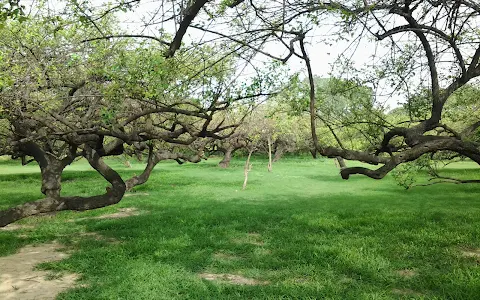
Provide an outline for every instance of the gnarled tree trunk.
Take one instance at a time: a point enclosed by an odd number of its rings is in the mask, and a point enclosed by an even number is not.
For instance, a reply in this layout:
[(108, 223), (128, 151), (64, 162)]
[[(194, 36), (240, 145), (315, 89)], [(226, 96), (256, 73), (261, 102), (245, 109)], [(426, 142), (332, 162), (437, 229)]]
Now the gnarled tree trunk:
[(46, 198), (33, 202), (26, 203), (6, 210), (0, 211), (0, 227), (2, 227), (24, 218), (42, 213), (67, 210), (75, 210), (80, 211), (94, 209), (107, 206), (118, 203), (122, 199), (126, 189), (125, 183), (117, 172), (106, 165), (98, 153), (86, 145), (84, 151), (84, 156), (92, 167), (104, 177), (111, 185), (111, 187), (106, 187), (106, 194), (89, 197), (60, 197), (57, 183), (59, 183), (55, 173), (51, 170), (44, 173), (50, 178), (46, 181), (45, 188)]
[(233, 147), (228, 147), (230, 148), (226, 148), (224, 152), (224, 156), (222, 160), (222, 161), (219, 162), (219, 167), (224, 168), (228, 168), (230, 164), (232, 157), (233, 154), (236, 149)]
[(159, 160), (155, 154), (154, 156), (153, 150), (151, 147), (149, 150), (149, 154), (147, 164), (144, 170), (141, 175), (135, 176), (134, 176), (126, 181), (125, 182), (126, 186), (126, 190), (129, 191), (134, 187), (143, 184), (147, 181), (151, 174), (154, 168), (160, 160), (160, 158)]
[(271, 161), (275, 162), (279, 161), (282, 157), (284, 153), (283, 149), (279, 148), (277, 148), (274, 154), (273, 160)]
[(39, 166), (41, 171), (42, 184), (41, 185), (41, 192), (46, 196), (52, 198), (59, 198), (61, 189), (61, 176), (65, 167), (74, 161), (75, 156), (76, 147), (71, 146), (69, 155), (62, 159), (57, 157), (51, 153), (45, 151), (37, 144), (33, 142), (27, 142), (20, 147), (21, 151), (26, 155), (32, 156)]
[(48, 164), (44, 165), (40, 165), (41, 174), (42, 180), (41, 192), (47, 197), (54, 198), (59, 198), (61, 189), (61, 176), (63, 171), (67, 164), (62, 161), (50, 156), (46, 159)]
[(183, 164), (182, 160), (197, 163), (201, 161), (203, 150), (201, 150), (196, 154), (192, 156), (188, 156), (184, 154), (180, 153), (175, 153), (168, 151), (163, 151), (155, 152), (155, 149), (153, 147), (149, 147), (149, 152), (147, 164), (143, 172), (139, 176), (134, 176), (125, 182), (126, 186), (126, 190), (129, 191), (134, 187), (145, 183), (149, 178), (152, 172), (155, 167), (160, 161), (169, 159), (177, 161), (179, 164)]

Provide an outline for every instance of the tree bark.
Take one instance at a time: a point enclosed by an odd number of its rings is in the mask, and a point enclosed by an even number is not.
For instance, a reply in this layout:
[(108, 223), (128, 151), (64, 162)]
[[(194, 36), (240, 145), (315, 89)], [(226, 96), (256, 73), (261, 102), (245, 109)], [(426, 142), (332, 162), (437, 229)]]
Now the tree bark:
[[(106, 187), (106, 194), (89, 197), (57, 197), (57, 193), (55, 189), (51, 190), (46, 189), (47, 197), (38, 201), (26, 203), (6, 210), (0, 211), (0, 227), (2, 227), (19, 220), (27, 217), (49, 212), (69, 210), (73, 210), (80, 211), (94, 209), (107, 206), (118, 203), (122, 198), (125, 192), (126, 187), (124, 182), (118, 173), (105, 164), (96, 151), (86, 145), (84, 151), (84, 156), (92, 167), (104, 177), (111, 185), (111, 187)], [(56, 188), (55, 183), (52, 188)], [(46, 188), (50, 188), (49, 184)]]
[(180, 159), (191, 162), (196, 163), (201, 162), (202, 151), (200, 151), (196, 154), (192, 156), (188, 156), (181, 153), (175, 153), (167, 151), (161, 151), (157, 152), (150, 146), (147, 164), (142, 174), (133, 177), (129, 179), (125, 182), (126, 186), (126, 190), (129, 191), (134, 187), (143, 184), (147, 182), (152, 172), (155, 167), (160, 161), (169, 159), (179, 161)]
[(51, 153), (45, 151), (37, 144), (33, 142), (27, 142), (21, 146), (21, 151), (25, 154), (33, 157), (40, 167), (42, 180), (41, 187), (41, 192), (46, 196), (52, 198), (59, 198), (61, 190), (61, 176), (65, 167), (73, 162), (76, 156), (75, 152), (77, 148), (71, 145), (69, 155), (62, 159), (57, 157)]
[(223, 157), (222, 161), (219, 162), (219, 167), (224, 168), (228, 168), (230, 164), (232, 157), (233, 151), (234, 153), (234, 148), (226, 148), (224, 153), (224, 157)]
[(289, 146), (288, 141), (278, 138), (277, 139), (273, 144), (273, 150), (274, 154), (272, 162), (274, 163), (278, 161), (282, 158), (285, 153), (291, 152), (294, 150), (296, 150), (291, 146)]
[(268, 167), (267, 165), (268, 172), (272, 172), (272, 144), (270, 136), (267, 138), (268, 146), (268, 154), (269, 158)]
[(46, 197), (53, 198), (59, 198), (61, 189), (61, 175), (65, 167), (62, 162), (54, 159), (55, 158), (49, 158), (46, 166), (40, 167), (41, 171), (42, 182), (41, 191)]
[(480, 164), (480, 151), (474, 144), (457, 139), (453, 137), (446, 137), (442, 136), (438, 137), (432, 136), (432, 138), (422, 143), (400, 153), (396, 155), (392, 155), (384, 165), (376, 170), (372, 170), (364, 167), (351, 167), (342, 169), (340, 173), (343, 179), (349, 179), (350, 175), (359, 174), (365, 175), (374, 179), (381, 179), (387, 175), (391, 171), (400, 164), (412, 161), (427, 153), (433, 153), (441, 151), (450, 151), (455, 152), (470, 158), (478, 164)]
[(302, 34), (299, 39), (301, 52), (302, 52), (302, 58), (305, 62), (307, 68), (309, 84), (309, 98), (310, 102), (309, 105), (310, 117), (311, 133), (312, 137), (313, 147), (310, 151), (314, 159), (318, 158), (317, 157), (317, 152), (319, 147), (318, 138), (316, 131), (316, 104), (315, 87), (313, 73), (310, 60), (305, 48), (304, 41), (305, 36), (306, 35)]
[(347, 167), (345, 161), (342, 157), (336, 157), (336, 159), (338, 163), (339, 167), (341, 170)]
[(252, 165), (250, 162), (251, 156), (253, 152), (253, 150), (250, 150), (244, 167), (244, 181), (243, 185), (242, 190), (245, 190), (247, 185), (248, 179), (248, 174), (251, 170), (252, 169)]
[(279, 148), (276, 149), (272, 162), (276, 162), (280, 160), (282, 157), (284, 153), (283, 149), (279, 147)]

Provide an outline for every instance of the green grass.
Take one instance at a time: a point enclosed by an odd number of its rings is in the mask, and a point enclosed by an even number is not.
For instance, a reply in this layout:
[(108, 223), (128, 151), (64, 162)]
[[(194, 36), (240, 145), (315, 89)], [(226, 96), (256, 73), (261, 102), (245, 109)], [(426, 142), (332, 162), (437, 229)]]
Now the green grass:
[[(247, 190), (241, 191), (243, 179), (243, 161), (235, 160), (230, 169), (223, 170), (216, 167), (217, 160), (179, 166), (172, 162), (160, 163), (148, 183), (137, 188), (136, 192), (149, 194), (125, 198), (118, 205), (89, 212), (63, 212), (56, 215), (31, 218), (19, 222), (36, 226), (16, 232), (0, 230), (0, 255), (8, 255), (27, 244), (58, 240), (74, 250), (69, 258), (59, 262), (43, 264), (42, 268), (60, 272), (74, 272), (81, 275), (81, 287), (62, 293), (59, 299), (400, 299), (478, 299), (480, 292), (480, 260), (474, 257), (462, 257), (462, 249), (480, 249), (480, 185), (443, 184), (406, 190), (396, 185), (391, 177), (378, 181), (356, 176), (345, 182), (341, 179), (332, 161), (288, 158), (275, 164), (273, 173), (267, 173), (265, 161), (255, 157)], [(0, 162), (0, 209), (40, 198), (38, 169)], [(63, 194), (68, 195), (89, 195), (104, 191), (106, 183), (83, 162), (78, 162), (65, 172)], [(270, 283), (263, 285), (243, 286), (200, 279), (199, 273), (235, 274)], [(114, 212), (120, 207), (137, 207), (143, 214), (120, 219), (84, 219), (88, 217)], [(471, 162), (450, 166), (446, 175), (479, 178), (478, 171)], [(142, 164), (134, 164), (132, 169), (127, 169), (118, 161), (110, 161), (126, 177), (141, 170)], [(402, 277), (397, 271), (406, 269), (415, 271), (413, 277)], [(81, 233), (95, 232), (107, 237), (102, 241)], [(120, 243), (111, 243), (107, 239), (117, 239)]]

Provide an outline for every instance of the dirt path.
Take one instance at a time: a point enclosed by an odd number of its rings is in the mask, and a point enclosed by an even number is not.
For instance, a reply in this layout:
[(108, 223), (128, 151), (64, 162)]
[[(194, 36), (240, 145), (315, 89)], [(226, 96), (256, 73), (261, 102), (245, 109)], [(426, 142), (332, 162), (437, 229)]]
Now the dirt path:
[(55, 278), (51, 280), (47, 280), (48, 272), (44, 271), (34, 270), (34, 267), (38, 264), (45, 262), (62, 260), (69, 255), (58, 251), (63, 247), (57, 243), (50, 243), (36, 246), (27, 246), (23, 248), (16, 254), (5, 257), (0, 257), (0, 299), (5, 300), (27, 300), (54, 299), (56, 295), (63, 291), (73, 287), (78, 276), (75, 274), (67, 274), (59, 278)]

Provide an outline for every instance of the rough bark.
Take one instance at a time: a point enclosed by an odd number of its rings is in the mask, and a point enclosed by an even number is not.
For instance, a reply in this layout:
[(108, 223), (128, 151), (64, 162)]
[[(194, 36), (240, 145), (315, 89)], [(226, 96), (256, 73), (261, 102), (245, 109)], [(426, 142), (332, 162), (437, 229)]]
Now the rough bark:
[(273, 150), (274, 154), (272, 162), (274, 163), (278, 161), (282, 158), (284, 154), (289, 152), (293, 152), (296, 150), (295, 146), (295, 142), (291, 140), (289, 142), (288, 137), (286, 139), (278, 138), (277, 138), (273, 144)]
[(310, 114), (310, 119), (311, 131), (313, 146), (311, 150), (312, 157), (315, 159), (317, 158), (317, 152), (319, 147), (318, 138), (316, 131), (316, 101), (314, 80), (313, 73), (309, 57), (307, 53), (305, 48), (304, 41), (305, 35), (304, 37), (303, 33), (299, 39), (300, 43), (300, 47), (302, 54), (302, 59), (304, 60), (307, 67), (308, 77), (310, 90), (309, 91), (309, 98), (310, 102), (309, 106)]
[(71, 163), (72, 163), (76, 156), (76, 147), (72, 146), (70, 147), (68, 155), (63, 158), (58, 158), (53, 154), (44, 150), (37, 144), (33, 142), (27, 142), (20, 147), (23, 154), (25, 155), (32, 156), (38, 164), (40, 168), (42, 181), (41, 186), (41, 192), (48, 197), (53, 198), (59, 198), (61, 190), (61, 175), (65, 167)]
[(63, 165), (61, 161), (59, 161), (54, 158), (49, 158), (47, 166), (40, 166), (42, 180), (41, 191), (46, 197), (55, 198), (59, 198), (61, 189), (61, 175), (66, 165)]
[(112, 186), (106, 188), (106, 194), (88, 197), (57, 197), (56, 192), (49, 193), (56, 197), (48, 196), (47, 198), (36, 201), (23, 204), (6, 210), (0, 211), (0, 227), (2, 227), (24, 218), (42, 213), (69, 210), (73, 210), (80, 211), (94, 209), (107, 206), (118, 203), (122, 198), (125, 192), (126, 187), (124, 182), (118, 173), (106, 165), (98, 153), (87, 145), (84, 150), (84, 156), (92, 167), (104, 177)]
[(158, 157), (152, 153), (154, 152), (149, 150), (149, 154), (147, 164), (144, 170), (141, 174), (137, 176), (133, 176), (133, 177), (125, 181), (126, 186), (126, 190), (129, 191), (134, 187), (146, 183), (149, 178), (151, 174), (151, 173), (156, 165), (160, 160), (156, 158)]

